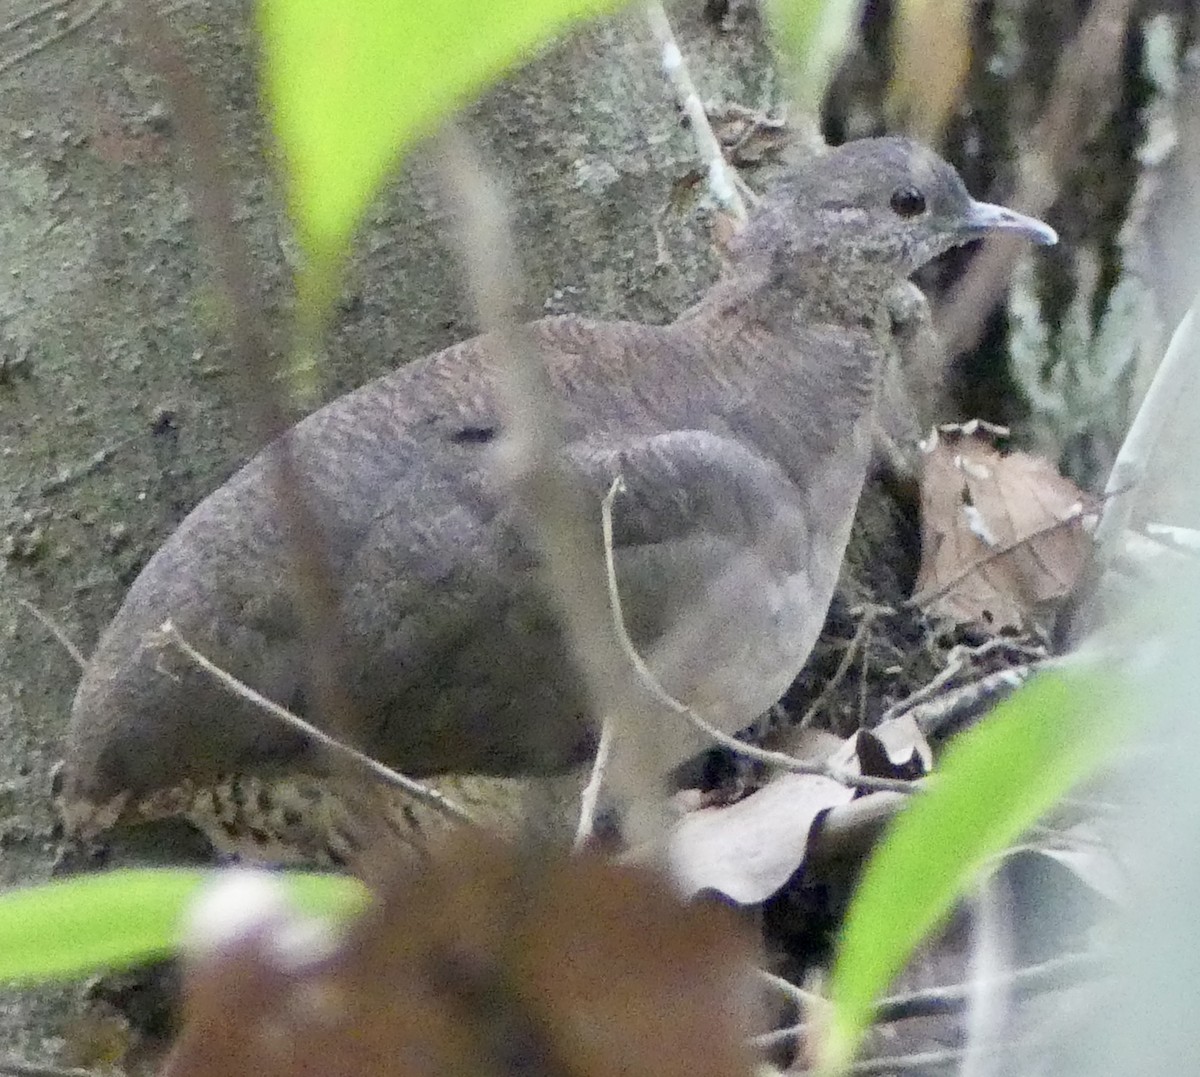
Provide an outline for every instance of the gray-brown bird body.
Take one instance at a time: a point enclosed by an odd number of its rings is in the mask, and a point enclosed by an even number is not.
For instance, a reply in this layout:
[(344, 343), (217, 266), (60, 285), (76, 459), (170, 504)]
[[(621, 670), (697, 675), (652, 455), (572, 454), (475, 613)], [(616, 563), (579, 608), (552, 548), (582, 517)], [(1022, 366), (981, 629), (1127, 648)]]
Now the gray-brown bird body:
[[(640, 648), (652, 654), (666, 686), (729, 731), (745, 725), (783, 693), (815, 643), (835, 582), (871, 454), (873, 403), (887, 346), (884, 296), (890, 287), (941, 251), (998, 227), (1053, 241), (1044, 225), (970, 199), (954, 171), (929, 152), (901, 139), (853, 143), (809, 163), (776, 191), (733, 245), (730, 271), (697, 305), (668, 327), (553, 317), (525, 327), (557, 390), (567, 433), (564, 467), (597, 504), (619, 473), (629, 489), (615, 504), (615, 546), (626, 613)], [(485, 335), (402, 367), (319, 410), (288, 432), (289, 451), (317, 506), (325, 555), (340, 590), (341, 670), (362, 750), (412, 775), (451, 771), (507, 775), (553, 771), (583, 760), (594, 740), (586, 702), (492, 457), (500, 437), (496, 347)], [(181, 656), (148, 644), (167, 618), (201, 652), (277, 702), (310, 713), (305, 634), (295, 608), (285, 517), (275, 506), (269, 448), (198, 506), (145, 567), (95, 651), (75, 699), (67, 748), (63, 801), (69, 826), (89, 833), (154, 792), (243, 772), (322, 771), (322, 757), (307, 740), (225, 690)]]

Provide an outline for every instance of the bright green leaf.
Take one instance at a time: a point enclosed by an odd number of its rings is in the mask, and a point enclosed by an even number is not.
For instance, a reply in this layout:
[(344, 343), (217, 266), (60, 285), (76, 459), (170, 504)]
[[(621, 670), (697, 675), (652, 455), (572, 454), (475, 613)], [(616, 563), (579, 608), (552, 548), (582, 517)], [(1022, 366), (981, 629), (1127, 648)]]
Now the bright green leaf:
[[(31, 982), (70, 978), (165, 957), (179, 948), (181, 923), (198, 892), (218, 878), (218, 872), (194, 870), (122, 870), (76, 877), (0, 894), (0, 982)], [(300, 913), (345, 917), (364, 906), (367, 895), (358, 882), (341, 876), (291, 873), (278, 876)]]
[(1010, 844), (1073, 786), (1094, 773), (1109, 760), (1124, 728), (1109, 677), (1054, 672), (1040, 675), (952, 745), (944, 757), (930, 791), (918, 798), (898, 817), (868, 863), (847, 915), (830, 986), (833, 1013), (824, 1055), (828, 1070), (836, 1071), (847, 1065), (872, 1018), (875, 1002), (925, 938), (944, 921), (989, 859)]
[(266, 89), (276, 133), (287, 164), (291, 207), (307, 256), (319, 267), (338, 263), (363, 212), (399, 151), (508, 67), (526, 58), (568, 21), (619, 6), (616, 0), (432, 0), (423, 4), (396, 0), (259, 0)]

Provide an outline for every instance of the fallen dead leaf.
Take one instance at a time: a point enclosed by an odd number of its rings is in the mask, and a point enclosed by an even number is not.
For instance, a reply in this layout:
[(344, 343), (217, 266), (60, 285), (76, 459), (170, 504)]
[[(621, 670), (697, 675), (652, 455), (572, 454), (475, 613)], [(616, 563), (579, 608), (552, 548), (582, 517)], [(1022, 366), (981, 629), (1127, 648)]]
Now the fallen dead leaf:
[(1064, 952), (1083, 951), (1098, 943), (1097, 931), (1129, 897), (1130, 883), (1108, 848), (1074, 840), (1068, 831), (1062, 833), (1051, 843), (1029, 842), (1005, 853), (1001, 868), (1014, 923), (1018, 926), (1014, 959), (1022, 963), (1038, 963), (1058, 957)]
[(1085, 566), (1092, 541), (1082, 526), (1086, 515), (1095, 511), (1096, 502), (1043, 459), (1019, 452), (1002, 456), (980, 424), (940, 427), (924, 448), (921, 487), (922, 559), (913, 602), (932, 614), (991, 633), (1033, 628), (1045, 607), (1072, 594)]
[(928, 774), (933, 764), (933, 753), (928, 741), (913, 719), (906, 715), (880, 723), (870, 730), (861, 730), (847, 739), (840, 749), (828, 757), (829, 765), (851, 773), (865, 776), (914, 780)]
[(865, 794), (844, 805), (834, 807), (818, 819), (810, 834), (805, 873), (815, 878), (854, 877), (869, 853), (888, 825), (910, 800), (908, 796), (899, 792), (882, 791)]
[(1113, 852), (1111, 838), (1105, 839), (1091, 823), (1082, 822), (1056, 833), (1053, 841), (1028, 841), (1009, 851), (1009, 858), (1024, 856), (1047, 858), (1069, 873), (1080, 884), (1111, 905), (1129, 905), (1131, 893), (1131, 880)]
[(742, 905), (759, 904), (780, 889), (797, 870), (806, 856), (812, 825), (825, 810), (851, 801), (855, 790), (823, 776), (788, 773), (780, 775), (758, 791), (732, 805), (701, 809), (684, 816), (676, 825), (670, 844), (669, 855), (672, 871), (687, 895), (711, 889)]
[[(806, 860), (829, 811), (837, 812), (856, 798), (855, 790), (828, 777), (784, 772), (752, 794), (732, 804), (698, 808), (683, 815), (672, 833), (669, 856), (673, 873), (687, 894), (713, 890), (742, 905), (762, 903), (782, 888)], [(932, 750), (912, 718), (900, 717), (842, 739), (820, 731), (802, 731), (795, 743), (806, 743), (812, 752), (799, 756), (810, 761), (824, 761), (831, 767), (849, 774), (910, 780), (922, 777), (932, 768)], [(878, 833), (873, 823), (862, 832)], [(903, 801), (903, 793), (891, 795)]]
[(886, 720), (873, 727), (870, 732), (880, 742), (892, 767), (899, 771), (916, 771), (916, 774), (894, 773), (896, 777), (918, 777), (929, 773), (933, 766), (933, 751), (927, 739), (914, 718), (906, 714), (897, 718)]

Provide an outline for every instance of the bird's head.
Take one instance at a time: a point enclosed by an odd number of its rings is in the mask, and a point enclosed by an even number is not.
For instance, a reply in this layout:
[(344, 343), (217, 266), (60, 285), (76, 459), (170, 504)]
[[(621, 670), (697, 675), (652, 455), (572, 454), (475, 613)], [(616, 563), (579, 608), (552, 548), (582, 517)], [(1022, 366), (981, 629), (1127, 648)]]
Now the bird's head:
[(972, 199), (957, 171), (932, 151), (906, 138), (888, 137), (854, 141), (815, 157), (796, 169), (774, 189), (739, 240), (745, 253), (766, 249), (782, 260), (817, 260), (856, 267), (879, 276), (907, 276), (940, 254), (990, 233), (1009, 232), (1046, 246), (1058, 242), (1055, 230), (1038, 220), (1000, 206)]

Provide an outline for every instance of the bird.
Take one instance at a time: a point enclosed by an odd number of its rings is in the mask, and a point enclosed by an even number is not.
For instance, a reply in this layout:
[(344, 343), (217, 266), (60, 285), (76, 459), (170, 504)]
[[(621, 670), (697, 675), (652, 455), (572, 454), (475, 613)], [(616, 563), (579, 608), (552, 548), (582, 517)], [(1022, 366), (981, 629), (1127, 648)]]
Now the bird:
[[(891, 136), (853, 141), (793, 165), (729, 244), (721, 278), (677, 319), (663, 326), (555, 315), (525, 325), (522, 339), (545, 364), (563, 420), (563, 473), (597, 507), (618, 475), (626, 488), (614, 505), (613, 555), (629, 633), (667, 691), (727, 732), (745, 728), (782, 695), (809, 656), (827, 612), (870, 461), (879, 382), (889, 353), (887, 294), (916, 270), (949, 249), (999, 231), (1052, 245), (1057, 233), (1040, 220), (971, 197), (955, 169), (919, 142)], [(507, 777), (556, 773), (588, 760), (598, 729), (529, 545), (494, 462), (505, 431), (498, 395), (502, 346), (485, 334), (407, 364), (327, 404), (281, 435), (317, 513), (324, 557), (338, 589), (340, 674), (361, 751), (414, 777), (451, 773)], [(95, 648), (73, 699), (61, 776), (60, 809), (68, 834), (86, 839), (120, 823), (176, 812), (230, 841), (268, 798), (261, 783), (212, 824), (213, 790), (295, 774), (319, 785), (331, 766), (320, 745), (229, 692), (193, 664), (150, 645), (155, 631), (168, 619), (195, 648), (258, 692), (320, 724), (307, 674), (311, 661), (289, 565), (288, 520), (273, 496), (270, 445), (195, 508), (145, 565)], [(680, 757), (699, 746), (678, 730)]]

